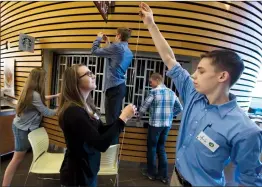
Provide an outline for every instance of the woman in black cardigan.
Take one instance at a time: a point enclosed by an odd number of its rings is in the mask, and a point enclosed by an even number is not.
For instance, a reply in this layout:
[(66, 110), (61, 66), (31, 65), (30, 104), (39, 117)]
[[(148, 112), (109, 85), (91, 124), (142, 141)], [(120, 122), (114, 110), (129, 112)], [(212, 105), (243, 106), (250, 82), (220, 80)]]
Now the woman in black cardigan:
[(96, 186), (97, 176), (100, 166), (100, 159), (101, 155), (100, 152), (105, 152), (109, 147), (113, 139), (121, 133), (127, 121), (128, 120), (133, 117), (136, 112), (136, 107), (131, 104), (124, 108), (120, 116), (113, 124), (106, 126), (103, 125), (97, 114), (98, 112), (92, 101), (90, 92), (96, 88), (96, 83), (94, 74), (84, 65), (75, 65), (68, 68), (64, 71), (59, 111), (59, 123), (64, 133), (67, 149), (62, 166), (60, 170), (60, 178), (62, 186), (85, 186), (94, 187)]

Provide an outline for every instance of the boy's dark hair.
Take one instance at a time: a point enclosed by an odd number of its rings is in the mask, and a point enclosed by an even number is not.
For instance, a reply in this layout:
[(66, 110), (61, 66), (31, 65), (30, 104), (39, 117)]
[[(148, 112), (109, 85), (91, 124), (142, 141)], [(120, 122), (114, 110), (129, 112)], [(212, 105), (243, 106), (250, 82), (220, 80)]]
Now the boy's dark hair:
[(117, 33), (121, 35), (121, 41), (128, 41), (128, 40), (131, 36), (131, 29), (125, 28), (126, 27), (121, 27), (117, 29)]
[(226, 71), (229, 73), (230, 77), (230, 87), (234, 85), (240, 77), (244, 70), (244, 65), (243, 61), (238, 54), (232, 51), (228, 50), (213, 50), (215, 51), (208, 52), (202, 55), (201, 54), (201, 59), (206, 58), (208, 58), (212, 60), (212, 65), (214, 65), (217, 69), (219, 71)]

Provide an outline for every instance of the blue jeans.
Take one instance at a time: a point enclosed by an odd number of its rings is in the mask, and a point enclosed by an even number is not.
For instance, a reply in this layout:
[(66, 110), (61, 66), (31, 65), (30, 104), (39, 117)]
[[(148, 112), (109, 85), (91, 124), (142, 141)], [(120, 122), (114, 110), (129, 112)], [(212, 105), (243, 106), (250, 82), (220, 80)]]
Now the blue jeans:
[(29, 130), (27, 131), (22, 130), (18, 128), (13, 124), (12, 123), (12, 128), (14, 136), (15, 146), (15, 151), (18, 152), (23, 152), (28, 150), (29, 148), (30, 150), (31, 145), (28, 139), (28, 135), (30, 132)]
[[(168, 176), (168, 166), (167, 157), (165, 149), (165, 143), (167, 139), (169, 131), (170, 131), (170, 127), (154, 127), (149, 125), (148, 129), (147, 146), (147, 166), (148, 174), (152, 176), (156, 176), (156, 175), (162, 178), (167, 178)], [(157, 152), (158, 160), (158, 171), (157, 173), (156, 166), (156, 154)]]

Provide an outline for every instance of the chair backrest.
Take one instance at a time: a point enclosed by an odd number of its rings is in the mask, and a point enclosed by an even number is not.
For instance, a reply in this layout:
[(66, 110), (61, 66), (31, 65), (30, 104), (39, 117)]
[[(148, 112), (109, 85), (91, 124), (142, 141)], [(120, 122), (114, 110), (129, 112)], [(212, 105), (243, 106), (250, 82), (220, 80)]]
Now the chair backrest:
[(47, 133), (44, 127), (42, 127), (35, 130), (34, 130), (28, 134), (28, 138), (32, 148), (33, 154), (33, 162), (42, 154), (48, 150), (49, 142), (48, 134)]
[(112, 145), (108, 148), (106, 152), (102, 153), (101, 154), (101, 160), (100, 167), (103, 168), (114, 168), (118, 167), (118, 158), (120, 145), (118, 144), (114, 145)]

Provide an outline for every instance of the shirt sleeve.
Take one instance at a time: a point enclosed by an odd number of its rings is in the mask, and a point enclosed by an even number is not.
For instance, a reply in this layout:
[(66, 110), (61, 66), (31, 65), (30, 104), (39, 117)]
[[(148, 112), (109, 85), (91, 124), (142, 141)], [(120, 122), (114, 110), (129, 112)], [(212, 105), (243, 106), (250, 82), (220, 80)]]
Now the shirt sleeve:
[(166, 73), (167, 76), (171, 78), (174, 83), (176, 88), (178, 91), (180, 96), (181, 96), (183, 103), (186, 103), (187, 100), (193, 92), (197, 92), (196, 91), (194, 87), (193, 82), (190, 75), (189, 74), (187, 70), (183, 69), (179, 63), (177, 63), (173, 68)]
[(103, 48), (100, 48), (100, 44), (102, 39), (101, 37), (97, 37), (97, 38), (93, 43), (93, 45), (91, 51), (92, 54), (97, 56), (110, 58), (113, 55), (117, 54), (119, 51), (119, 49), (117, 45), (113, 43)]
[(174, 104), (174, 116), (177, 116), (181, 111), (182, 113), (183, 108), (177, 96)]
[(232, 162), (237, 165), (236, 166), (235, 177), (240, 186), (262, 186), (262, 165), (260, 159), (262, 148), (262, 131), (257, 132), (253, 133), (249, 133), (248, 135), (242, 135), (238, 137), (242, 137), (236, 142), (232, 148), (231, 157)]
[(48, 117), (56, 115), (56, 111), (51, 109), (50, 109), (44, 105), (42, 101), (39, 93), (35, 91), (33, 93), (32, 105), (44, 116)]
[(151, 91), (149, 94), (142, 105), (141, 106), (139, 112), (141, 114), (145, 113), (151, 104), (154, 99), (153, 93)]
[(99, 130), (99, 127), (97, 127), (97, 123), (94, 122), (95, 119), (91, 119), (88, 115), (88, 114), (84, 109), (80, 107), (75, 106), (73, 107), (68, 108), (64, 114), (64, 119), (65, 123), (70, 124), (70, 129), (72, 129), (76, 135), (82, 137), (87, 144), (92, 146), (96, 149), (101, 152), (105, 152), (109, 147), (112, 141), (115, 137), (121, 133), (125, 125), (125, 123), (120, 119), (118, 119), (112, 124), (108, 127), (103, 129), (104, 130)]

